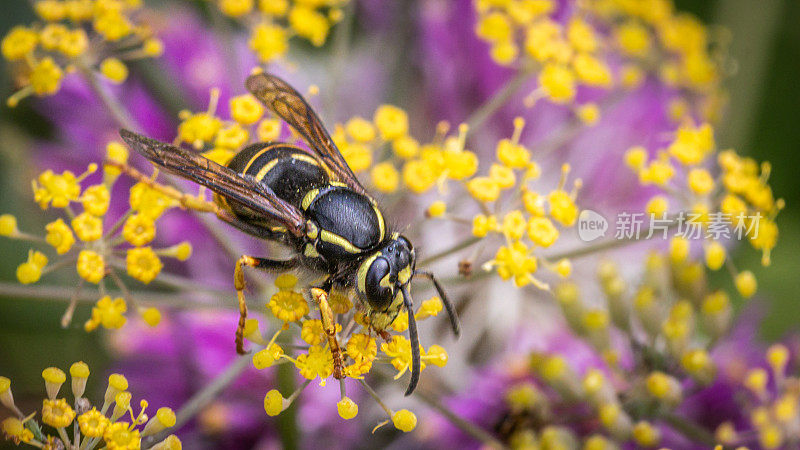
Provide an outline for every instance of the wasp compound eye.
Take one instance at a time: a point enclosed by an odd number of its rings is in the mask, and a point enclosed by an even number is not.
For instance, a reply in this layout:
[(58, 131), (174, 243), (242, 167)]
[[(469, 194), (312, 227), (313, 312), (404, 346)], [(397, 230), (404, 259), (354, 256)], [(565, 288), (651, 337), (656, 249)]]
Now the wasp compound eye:
[(365, 292), (367, 301), (371, 307), (377, 310), (382, 311), (388, 308), (392, 301), (394, 294), (390, 280), (390, 264), (384, 257), (377, 257), (371, 264), (367, 272), (365, 282)]

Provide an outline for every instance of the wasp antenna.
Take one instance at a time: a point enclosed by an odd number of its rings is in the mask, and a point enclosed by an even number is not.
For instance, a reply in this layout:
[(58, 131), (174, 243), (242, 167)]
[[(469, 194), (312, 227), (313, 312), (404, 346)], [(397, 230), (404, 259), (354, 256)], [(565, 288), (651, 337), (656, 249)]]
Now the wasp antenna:
[(401, 286), (404, 300), (404, 304), (407, 310), (408, 318), (408, 329), (411, 347), (412, 360), (411, 375), (411, 379), (408, 387), (404, 395), (409, 396), (415, 389), (418, 383), (420, 375), (420, 359), (419, 340), (416, 322), (413, 307), (413, 302), (407, 286)]
[(415, 270), (414, 275), (422, 276), (429, 279), (433, 284), (446, 309), (451, 325), (454, 334), (458, 337), (460, 337), (461, 329), (459, 320), (454, 306), (450, 301), (444, 290), (432, 272), (419, 270)]

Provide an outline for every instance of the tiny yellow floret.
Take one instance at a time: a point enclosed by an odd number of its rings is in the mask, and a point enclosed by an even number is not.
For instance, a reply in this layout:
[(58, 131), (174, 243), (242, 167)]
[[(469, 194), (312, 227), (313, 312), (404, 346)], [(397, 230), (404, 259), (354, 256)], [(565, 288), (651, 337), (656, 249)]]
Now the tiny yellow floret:
[(352, 419), (357, 416), (358, 410), (358, 405), (354, 401), (347, 397), (343, 397), (337, 404), (337, 409), (339, 416), (346, 420)]
[(415, 428), (417, 423), (417, 419), (415, 415), (410, 411), (406, 409), (403, 409), (393, 413), (392, 416), (392, 421), (395, 427), (400, 430), (404, 432), (410, 432)]
[(128, 68), (123, 62), (116, 58), (111, 57), (103, 60), (100, 65), (100, 72), (108, 79), (117, 84), (123, 83), (128, 78)]

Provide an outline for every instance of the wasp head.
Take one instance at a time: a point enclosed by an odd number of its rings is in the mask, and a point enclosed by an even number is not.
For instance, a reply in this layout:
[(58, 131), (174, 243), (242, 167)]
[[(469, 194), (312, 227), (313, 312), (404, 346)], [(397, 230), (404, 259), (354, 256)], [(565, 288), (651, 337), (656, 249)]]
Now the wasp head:
[(392, 239), (362, 262), (358, 270), (357, 277), (358, 292), (371, 308), (376, 311), (387, 311), (396, 301), (402, 306), (401, 289), (410, 282), (414, 271), (415, 255), (412, 244), (403, 236), (395, 235)]

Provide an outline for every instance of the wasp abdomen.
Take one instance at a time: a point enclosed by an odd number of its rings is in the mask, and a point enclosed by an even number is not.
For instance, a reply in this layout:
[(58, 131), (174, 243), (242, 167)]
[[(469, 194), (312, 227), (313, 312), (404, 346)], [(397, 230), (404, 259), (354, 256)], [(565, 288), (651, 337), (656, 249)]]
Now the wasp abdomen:
[(327, 259), (338, 258), (348, 258), (362, 254), (366, 251), (374, 248), (383, 242), (385, 235), (385, 225), (383, 215), (374, 203), (368, 198), (346, 187), (332, 185), (322, 189), (309, 191), (302, 205), (307, 214), (318, 226), (320, 231), (316, 245), (317, 251)]
[(268, 185), (277, 196), (298, 208), (304, 196), (308, 190), (325, 186), (329, 183), (329, 175), (316, 158), (299, 148), (288, 144), (278, 143), (260, 143), (249, 146), (242, 150), (228, 163), (228, 167), (238, 172), (247, 174)]

